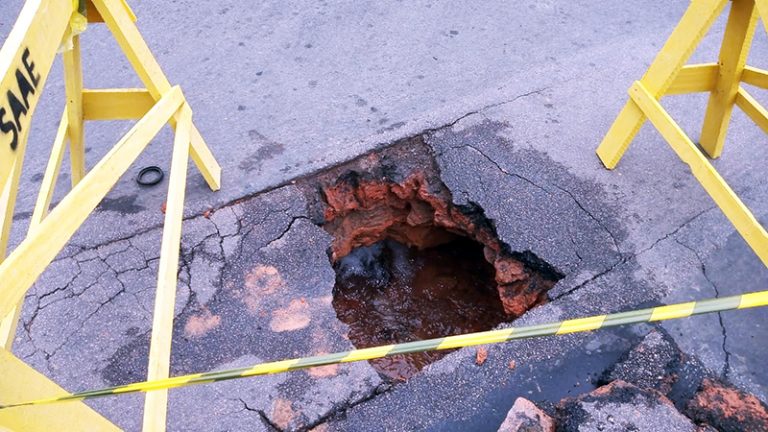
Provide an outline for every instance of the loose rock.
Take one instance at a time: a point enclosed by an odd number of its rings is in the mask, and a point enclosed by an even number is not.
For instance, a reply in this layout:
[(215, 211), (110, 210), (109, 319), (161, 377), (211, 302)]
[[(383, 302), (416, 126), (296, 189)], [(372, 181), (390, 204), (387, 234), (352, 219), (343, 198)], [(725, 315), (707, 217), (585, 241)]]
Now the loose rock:
[(668, 396), (676, 379), (676, 371), (681, 363), (683, 354), (667, 334), (657, 330), (651, 332), (606, 374), (607, 381), (621, 380), (642, 388), (656, 390)]
[(615, 432), (633, 431), (638, 432), (655, 432), (659, 431), (674, 432), (697, 432), (697, 426), (677, 410), (670, 400), (657, 391), (640, 388), (623, 381), (615, 381), (585, 395), (561, 401), (557, 408), (558, 430), (565, 432), (579, 432), (592, 431)]
[(517, 398), (514, 404), (508, 413), (506, 418), (498, 430), (498, 432), (555, 432), (555, 424), (552, 418), (527, 399), (521, 398)]
[(704, 380), (701, 387), (694, 397), (688, 404), (686, 411), (689, 416), (696, 421), (706, 423), (723, 432), (738, 431), (768, 431), (768, 407), (754, 396), (730, 386), (720, 381), (708, 378)]

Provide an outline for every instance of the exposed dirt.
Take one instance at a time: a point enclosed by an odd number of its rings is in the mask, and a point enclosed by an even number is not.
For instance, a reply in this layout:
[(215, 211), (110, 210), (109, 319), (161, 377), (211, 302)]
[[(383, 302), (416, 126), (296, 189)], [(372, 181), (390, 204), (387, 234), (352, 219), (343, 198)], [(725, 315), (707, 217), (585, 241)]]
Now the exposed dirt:
[(573, 432), (589, 430), (608, 431), (657, 431), (668, 430), (693, 432), (697, 429), (695, 425), (675, 408), (674, 403), (660, 393), (652, 389), (642, 388), (620, 380), (616, 380), (591, 392), (572, 398), (565, 398), (556, 406), (557, 432)]
[[(554, 413), (558, 419), (558, 431), (564, 431), (589, 429), (589, 425), (601, 417), (601, 412), (610, 412), (618, 404), (633, 403), (639, 407), (638, 412), (656, 406), (673, 404), (677, 412), (674, 416), (685, 416), (700, 431), (716, 430), (721, 431), (768, 431), (768, 407), (754, 395), (745, 392), (728, 383), (714, 377), (697, 358), (687, 356), (681, 351), (672, 338), (660, 328), (650, 333), (605, 373), (601, 380), (603, 386), (587, 394), (561, 400)], [(655, 419), (649, 416), (646, 420), (637, 418), (637, 425), (646, 427)], [(643, 399), (633, 399), (635, 394), (643, 394)], [(614, 430), (604, 424), (606, 430)], [(597, 401), (598, 405), (588, 405)]]
[[(546, 301), (548, 291), (562, 275), (529, 252), (512, 252), (498, 237), (492, 222), (477, 205), (454, 205), (451, 193), (442, 181), (428, 148), (418, 138), (360, 158), (322, 174), (304, 187), (310, 202), (314, 203), (314, 220), (333, 236), (330, 258), (337, 271), (337, 284), (334, 304), (340, 319), (351, 326), (350, 339), (359, 347), (423, 339), (490, 329), (502, 322), (512, 320), (531, 308)], [(400, 379), (408, 377), (443, 354), (429, 354), (396, 359), (373, 362), (384, 375)]]
[(393, 182), (388, 179), (368, 178), (352, 170), (335, 183), (322, 188), (327, 206), (324, 213), (325, 227), (334, 237), (331, 259), (335, 262), (347, 255), (355, 248), (372, 244), (385, 239), (391, 239), (411, 247), (426, 249), (448, 243), (460, 236), (469, 238), (483, 245), (483, 256), (494, 267), (498, 293), (507, 314), (516, 317), (546, 299), (546, 292), (556, 281), (542, 277), (518, 259), (506, 253), (504, 245), (497, 237), (495, 231), (479, 209), (463, 209), (452, 204), (449, 193), (436, 177), (428, 178), (427, 172), (419, 170), (413, 173), (401, 182)]
[(737, 389), (732, 386), (710, 378), (704, 380), (699, 390), (694, 397), (688, 404), (686, 414), (696, 421), (706, 423), (724, 432), (739, 431), (768, 431), (768, 407), (755, 396)]
[(357, 247), (368, 246), (385, 239), (395, 240), (407, 246), (425, 249), (450, 242), (459, 237), (469, 238), (482, 245), (484, 258), (495, 268), (494, 278), (500, 298), (508, 315), (515, 317), (546, 299), (546, 293), (562, 275), (530, 252), (513, 252), (499, 239), (493, 224), (476, 205), (457, 205), (453, 203), (452, 195), (439, 176), (439, 172), (427, 146), (418, 137), (381, 151), (367, 155), (317, 176), (308, 190), (310, 202), (314, 202), (315, 219), (332, 235), (331, 259), (334, 264)]

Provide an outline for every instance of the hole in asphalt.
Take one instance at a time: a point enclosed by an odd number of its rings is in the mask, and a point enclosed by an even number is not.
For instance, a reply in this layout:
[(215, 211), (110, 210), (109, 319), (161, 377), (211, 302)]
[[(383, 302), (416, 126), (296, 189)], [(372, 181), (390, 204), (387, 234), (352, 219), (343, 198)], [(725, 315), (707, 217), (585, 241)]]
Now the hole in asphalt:
[[(477, 204), (455, 205), (450, 192), (439, 176), (438, 170), (425, 144), (417, 138), (389, 148), (325, 173), (315, 184), (318, 195), (315, 219), (334, 238), (328, 255), (336, 272), (333, 304), (339, 319), (349, 326), (349, 339), (358, 348), (412, 341), (493, 329), (501, 323), (512, 321), (531, 308), (546, 301), (546, 293), (563, 275), (530, 252), (513, 252), (498, 238), (494, 224)], [(447, 354), (443, 351), (390, 357), (371, 361), (372, 366), (383, 376), (395, 381), (408, 379), (424, 367)]]
[[(410, 247), (393, 240), (384, 240), (369, 246), (357, 248), (338, 262), (335, 267), (337, 274), (333, 304), (339, 319), (350, 327), (349, 338), (358, 347), (363, 347), (427, 339), (440, 336), (487, 330), (509, 319), (499, 298), (494, 279), (494, 268), (484, 259), (481, 245), (466, 238), (458, 238), (447, 243), (426, 249)], [(407, 379), (428, 364), (444, 356), (447, 351), (440, 351), (378, 359), (371, 362), (378, 372), (393, 380)]]

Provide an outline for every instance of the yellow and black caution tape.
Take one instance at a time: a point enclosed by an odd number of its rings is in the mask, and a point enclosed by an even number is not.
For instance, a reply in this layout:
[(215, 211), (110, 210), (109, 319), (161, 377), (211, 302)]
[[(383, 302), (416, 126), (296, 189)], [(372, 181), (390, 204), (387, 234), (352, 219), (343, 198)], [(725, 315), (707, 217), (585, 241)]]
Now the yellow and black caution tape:
[(590, 331), (622, 325), (683, 318), (696, 315), (738, 309), (754, 308), (768, 305), (768, 290), (741, 295), (668, 305), (614, 314), (602, 315), (523, 327), (518, 327), (431, 339), (427, 340), (361, 349), (316, 356), (258, 364), (250, 367), (180, 376), (159, 380), (141, 382), (60, 396), (16, 403), (0, 406), (0, 409), (88, 399), (128, 393), (153, 391), (262, 375), (274, 374), (320, 366), (374, 359), (395, 355), (499, 343), (513, 340)]

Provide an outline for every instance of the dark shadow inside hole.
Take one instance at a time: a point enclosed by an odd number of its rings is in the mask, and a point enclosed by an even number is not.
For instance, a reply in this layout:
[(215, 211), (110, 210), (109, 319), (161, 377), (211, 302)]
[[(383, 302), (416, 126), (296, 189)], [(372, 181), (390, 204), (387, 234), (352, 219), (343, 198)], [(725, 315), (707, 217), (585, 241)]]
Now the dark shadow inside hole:
[[(505, 313), (494, 280), (495, 269), (484, 258), (482, 245), (465, 237), (458, 237), (450, 242), (422, 250), (391, 240), (380, 241), (370, 246), (357, 248), (336, 263), (336, 281), (333, 304), (339, 319), (350, 327), (349, 337), (353, 344), (359, 348), (488, 330), (512, 318)], [(393, 380), (406, 380), (425, 366), (445, 356), (449, 351), (440, 351), (396, 356), (371, 361), (372, 366), (381, 374)]]

